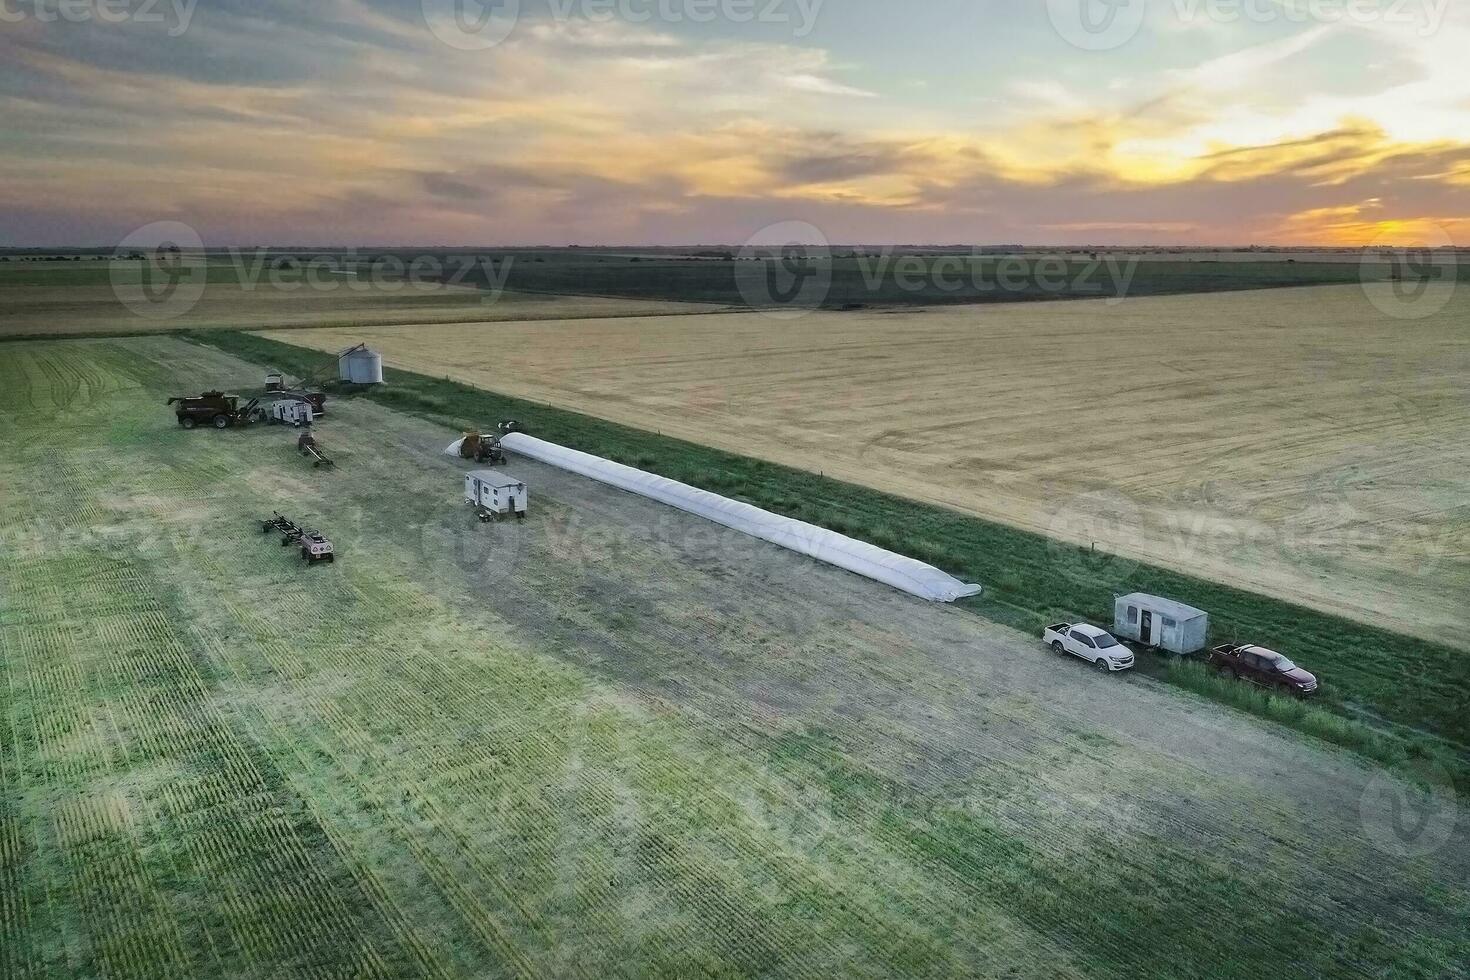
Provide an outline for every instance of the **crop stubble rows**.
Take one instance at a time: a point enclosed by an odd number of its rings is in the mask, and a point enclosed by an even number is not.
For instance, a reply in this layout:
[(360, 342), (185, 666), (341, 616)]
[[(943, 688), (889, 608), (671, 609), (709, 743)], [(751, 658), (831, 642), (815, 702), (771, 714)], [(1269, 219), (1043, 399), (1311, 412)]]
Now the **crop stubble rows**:
[[(224, 372), (233, 363), (169, 342), (41, 346), (19, 359), (32, 384), (0, 387), (65, 409), (52, 386), (89, 371), (109, 397), (58, 427), (36, 412), (45, 447), (7, 461), (6, 479), (34, 505), (8, 515), (2, 649), (8, 700), (0, 830), (6, 949), (15, 973), (318, 975), (774, 972), (779, 974), (1000, 972), (1129, 974), (1163, 963), (1186, 975), (1211, 962), (1189, 927), (1224, 905), (1263, 923), (1223, 965), (1243, 974), (1282, 957), (1303, 967), (1348, 963), (1331, 945), (1335, 926), (1378, 962), (1427, 973), (1465, 942), (1443, 924), (1465, 905), (1462, 891), (1423, 915), (1421, 960), (1405, 959), (1408, 939), (1372, 922), (1397, 918), (1388, 892), (1349, 908), (1340, 896), (1367, 871), (1361, 841), (1302, 866), (1322, 838), (1292, 805), (1143, 749), (1047, 729), (1052, 717), (1019, 679), (997, 676), (992, 690), (907, 649), (903, 626), (881, 621), (909, 607), (866, 592), (871, 618), (832, 605), (834, 585), (777, 599), (805, 569), (783, 556), (761, 601), (723, 563), (717, 534), (697, 575), (677, 542), (579, 534), (565, 485), (538, 495), (536, 526), (493, 529), (527, 534), (515, 574), (479, 585), (475, 570), (424, 562), (412, 521), (458, 503), (454, 469), (373, 449), (441, 435), (368, 406), (345, 413), (374, 432), (328, 428), (364, 471), (291, 492), (291, 506), (313, 521), (333, 517), (345, 561), (307, 576), (289, 552), (248, 525), (272, 499), (256, 488), (298, 483), (295, 459), (272, 451), (281, 434), (160, 433), (149, 427), (176, 372)], [(84, 529), (156, 521), (160, 499), (190, 511), (156, 550), (139, 552), (137, 538), (16, 535), (85, 505)], [(1260, 848), (1230, 817), (1286, 819), (1263, 874), (1241, 860)], [(1289, 900), (1301, 907), (1301, 928), (1264, 929), (1265, 916)], [(577, 500), (593, 525), (618, 517), (609, 493)], [(1428, 871), (1396, 866), (1388, 878), (1408, 894)], [(932, 629), (968, 637), (969, 619), (951, 616)], [(1193, 805), (1170, 797), (1204, 775)], [(1154, 922), (1161, 894), (1177, 924)], [(390, 484), (397, 510), (377, 508)], [(92, 463), (117, 481), (88, 479)]]

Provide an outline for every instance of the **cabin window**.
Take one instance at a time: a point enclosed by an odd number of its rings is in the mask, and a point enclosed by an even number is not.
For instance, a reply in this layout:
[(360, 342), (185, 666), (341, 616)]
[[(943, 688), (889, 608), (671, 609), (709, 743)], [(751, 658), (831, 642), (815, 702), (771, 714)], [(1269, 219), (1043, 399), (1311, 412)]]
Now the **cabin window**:
[(1127, 608), (1127, 622), (1132, 625), (1136, 625), (1138, 621), (1138, 609), (1134, 605)]

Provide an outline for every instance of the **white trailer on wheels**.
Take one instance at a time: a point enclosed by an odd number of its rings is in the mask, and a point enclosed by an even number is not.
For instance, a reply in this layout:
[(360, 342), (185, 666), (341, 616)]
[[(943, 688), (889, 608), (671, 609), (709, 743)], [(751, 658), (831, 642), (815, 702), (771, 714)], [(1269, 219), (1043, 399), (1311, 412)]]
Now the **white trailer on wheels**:
[(474, 507), (483, 519), (489, 520), (513, 513), (519, 518), (525, 518), (528, 508), (528, 488), (525, 482), (505, 473), (489, 470), (481, 470), (468, 473), (465, 479), (465, 498)]
[(279, 400), (271, 405), (269, 420), (273, 424), (291, 425), (296, 427), (311, 426), (314, 422), (316, 417), (312, 404), (303, 400)]

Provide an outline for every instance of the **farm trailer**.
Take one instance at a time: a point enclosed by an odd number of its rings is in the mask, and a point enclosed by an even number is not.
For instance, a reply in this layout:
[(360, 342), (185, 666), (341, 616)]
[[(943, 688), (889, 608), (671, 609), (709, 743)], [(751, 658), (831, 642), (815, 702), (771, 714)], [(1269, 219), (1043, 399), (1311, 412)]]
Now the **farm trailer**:
[(313, 405), (307, 401), (293, 398), (277, 401), (271, 405), (268, 420), (271, 424), (289, 425), (297, 427), (310, 426), (314, 423), (317, 415)]
[(494, 519), (514, 512), (518, 518), (525, 518), (528, 508), (528, 488), (525, 482), (503, 473), (489, 470), (481, 470), (467, 474), (465, 480), (465, 498), (476, 510), (484, 520)]
[(1181, 655), (1193, 654), (1205, 648), (1209, 631), (1209, 615), (1203, 611), (1174, 600), (1140, 593), (1136, 593), (1115, 599), (1115, 613), (1114, 634), (1148, 646)]

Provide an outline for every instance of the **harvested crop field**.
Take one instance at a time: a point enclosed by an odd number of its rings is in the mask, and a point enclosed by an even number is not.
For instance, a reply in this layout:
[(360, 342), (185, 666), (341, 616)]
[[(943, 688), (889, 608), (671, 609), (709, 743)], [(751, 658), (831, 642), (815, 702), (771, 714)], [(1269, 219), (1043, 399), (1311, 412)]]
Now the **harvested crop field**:
[[(931, 606), (642, 501), (514, 458), (510, 468), (533, 485), (531, 520), (482, 528), (460, 504), (462, 465), (438, 454), (452, 432), (363, 401), (333, 402), (317, 436), (340, 462), (337, 472), (308, 469), (282, 429), (181, 432), (161, 403), (182, 388), (259, 384), (259, 367), (168, 338), (8, 344), (0, 361), (0, 412), (10, 440), (1, 461), (0, 668), (0, 970), (5, 976), (830, 975), (1218, 976), (1449, 975), (1470, 958), (1470, 838), (1442, 789), (1414, 835), (1396, 822), (1400, 801), (1424, 794), (1356, 760), (1142, 678), (1102, 678), (966, 611)], [(278, 508), (331, 534), (342, 560), (310, 571), (253, 523)], [(1230, 943), (1200, 923), (1232, 922)]]
[[(460, 327), (419, 326), (349, 332), (373, 344), (393, 366), (470, 383), (915, 497), (1119, 554), (1120, 581), (1133, 557), (1427, 638), (1468, 647), (1470, 574), (1470, 349), (1463, 344), (1470, 289), (1460, 287), (1445, 310), (1422, 320), (1386, 316), (1358, 287), (1321, 287), (1200, 296), (862, 313), (818, 313), (793, 321), (746, 315)], [(309, 332), (267, 334), (285, 342), (332, 349), (345, 335)], [(1369, 286), (1385, 302), (1392, 285)]]
[(327, 327), (431, 323), (492, 322), (514, 319), (644, 316), (708, 311), (712, 307), (663, 301), (550, 295), (505, 291), (494, 294), (469, 286), (426, 281), (358, 280), (308, 272), (303, 261), (293, 272), (273, 275), (236, 262), (214, 261), (198, 273), (203, 289), (195, 302), (174, 306), (166, 301), (137, 303), (137, 310), (120, 301), (118, 287), (124, 297), (142, 299), (143, 294), (129, 292), (141, 279), (141, 263), (129, 263), (114, 271), (106, 260), (88, 259), (75, 262), (12, 262), (0, 264), (0, 338), (168, 332), (187, 329), (229, 329), (279, 327)]

